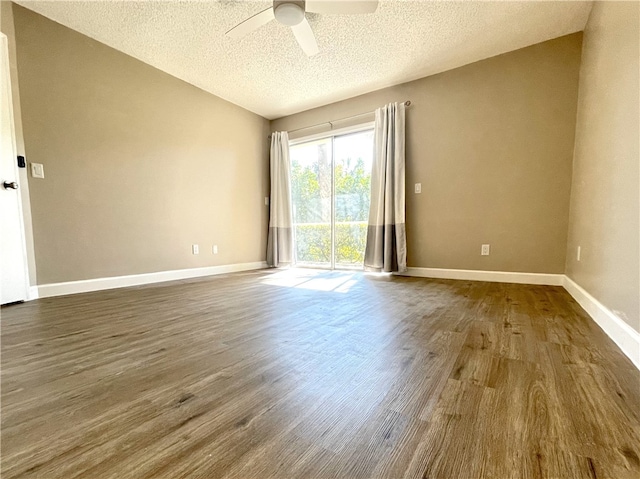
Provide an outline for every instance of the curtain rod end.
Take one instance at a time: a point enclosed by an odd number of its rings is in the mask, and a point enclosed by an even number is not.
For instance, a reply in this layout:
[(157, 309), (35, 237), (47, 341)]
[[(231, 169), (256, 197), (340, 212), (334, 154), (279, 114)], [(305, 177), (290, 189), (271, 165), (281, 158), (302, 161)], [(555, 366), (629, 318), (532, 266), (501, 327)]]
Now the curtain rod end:
[(407, 107), (411, 105), (411, 101), (409, 100), (408, 100), (404, 102), (405, 106), (407, 106)]

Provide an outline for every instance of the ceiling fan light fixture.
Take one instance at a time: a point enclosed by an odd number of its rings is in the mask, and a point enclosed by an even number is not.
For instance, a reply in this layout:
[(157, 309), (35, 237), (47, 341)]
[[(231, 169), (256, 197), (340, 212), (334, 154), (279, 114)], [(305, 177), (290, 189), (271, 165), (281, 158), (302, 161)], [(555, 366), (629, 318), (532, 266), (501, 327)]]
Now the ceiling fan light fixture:
[(305, 13), (303, 8), (298, 3), (281, 3), (274, 8), (274, 15), (277, 21), (288, 26), (294, 26), (299, 24), (305, 19)]

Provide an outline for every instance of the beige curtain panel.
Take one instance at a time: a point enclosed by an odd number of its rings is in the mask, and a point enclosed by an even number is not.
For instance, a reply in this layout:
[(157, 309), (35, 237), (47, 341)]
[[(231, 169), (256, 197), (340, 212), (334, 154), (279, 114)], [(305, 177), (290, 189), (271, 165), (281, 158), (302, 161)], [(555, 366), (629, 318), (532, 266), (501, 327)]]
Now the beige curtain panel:
[(270, 162), (271, 194), (270, 199), (270, 215), (267, 248), (267, 263), (269, 267), (278, 267), (291, 264), (293, 257), (293, 234), (290, 172), (289, 141), (287, 132), (273, 132), (271, 139)]
[(405, 188), (405, 103), (392, 103), (376, 110), (374, 137), (374, 155), (371, 180), (371, 201), (364, 261), (365, 270), (382, 272), (406, 272)]

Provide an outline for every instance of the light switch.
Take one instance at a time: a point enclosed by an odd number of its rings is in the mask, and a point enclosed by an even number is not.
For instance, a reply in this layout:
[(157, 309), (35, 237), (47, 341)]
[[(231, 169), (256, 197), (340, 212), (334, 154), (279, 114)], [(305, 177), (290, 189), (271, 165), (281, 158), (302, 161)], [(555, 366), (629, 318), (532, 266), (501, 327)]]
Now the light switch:
[(417, 194), (421, 193), (421, 183), (416, 183), (415, 186), (415, 193)]
[(44, 177), (44, 168), (43, 164), (35, 163), (31, 163), (31, 173), (33, 178), (39, 178), (43, 179)]

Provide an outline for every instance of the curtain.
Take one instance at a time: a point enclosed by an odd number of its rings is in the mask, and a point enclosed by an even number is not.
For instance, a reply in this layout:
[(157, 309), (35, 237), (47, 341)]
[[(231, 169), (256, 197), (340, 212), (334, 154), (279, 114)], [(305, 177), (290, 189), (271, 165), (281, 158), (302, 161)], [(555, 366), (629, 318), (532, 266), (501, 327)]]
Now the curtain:
[(406, 271), (405, 189), (405, 103), (391, 103), (375, 111), (374, 152), (371, 180), (371, 201), (364, 261), (365, 271), (401, 272)]
[(271, 139), (270, 162), (271, 194), (270, 199), (270, 215), (267, 246), (267, 263), (269, 267), (277, 267), (293, 263), (292, 201), (291, 196), (289, 145), (288, 132), (273, 132)]

